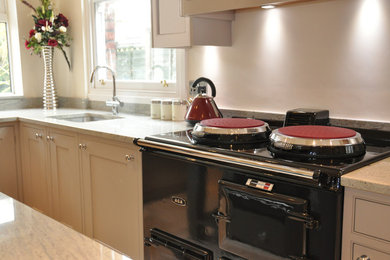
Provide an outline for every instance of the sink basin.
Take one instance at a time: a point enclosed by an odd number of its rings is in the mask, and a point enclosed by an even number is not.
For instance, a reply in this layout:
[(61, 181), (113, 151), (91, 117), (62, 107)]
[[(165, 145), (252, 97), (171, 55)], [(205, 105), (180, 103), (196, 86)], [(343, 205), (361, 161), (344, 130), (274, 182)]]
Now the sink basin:
[(64, 115), (52, 116), (48, 117), (60, 120), (64, 120), (74, 122), (91, 122), (96, 121), (109, 120), (118, 119), (122, 118), (122, 117), (111, 115), (106, 115), (91, 113), (84, 113), (80, 114)]

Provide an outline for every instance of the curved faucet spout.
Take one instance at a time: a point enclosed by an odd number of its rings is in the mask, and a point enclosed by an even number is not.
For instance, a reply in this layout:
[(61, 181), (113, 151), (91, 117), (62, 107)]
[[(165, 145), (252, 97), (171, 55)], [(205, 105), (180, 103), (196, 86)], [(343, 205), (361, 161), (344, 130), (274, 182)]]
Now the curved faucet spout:
[(101, 66), (99, 65), (95, 67), (91, 74), (90, 83), (93, 83), (95, 72), (99, 69), (105, 69), (110, 71), (112, 76), (113, 84), (113, 92), (112, 101), (107, 101), (106, 104), (107, 106), (111, 106), (112, 107), (112, 111), (114, 115), (118, 114), (118, 107), (121, 106), (121, 108), (124, 104), (119, 99), (116, 95), (116, 82), (115, 73), (110, 67), (106, 66)]
[(116, 94), (116, 84), (115, 73), (110, 67), (106, 66), (103, 66), (99, 65), (95, 67), (91, 74), (90, 84), (91, 83), (93, 83), (94, 77), (95, 72), (99, 69), (106, 69), (110, 71), (113, 79), (113, 101)]

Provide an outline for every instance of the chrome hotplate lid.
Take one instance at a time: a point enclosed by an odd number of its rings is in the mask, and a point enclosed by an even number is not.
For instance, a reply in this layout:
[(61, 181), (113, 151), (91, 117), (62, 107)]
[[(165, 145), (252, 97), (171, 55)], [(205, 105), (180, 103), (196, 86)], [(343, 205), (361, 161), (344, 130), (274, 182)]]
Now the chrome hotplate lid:
[(191, 135), (198, 137), (202, 137), (206, 135), (242, 135), (263, 133), (271, 130), (266, 122), (260, 120), (239, 118), (215, 118), (213, 119), (203, 120), (195, 125)]
[(304, 125), (300, 126), (290, 126), (277, 129), (272, 132), (270, 136), (270, 143), (267, 149), (276, 157), (281, 157), (288, 158), (292, 160), (306, 160), (311, 161), (319, 159), (337, 159), (358, 158), (364, 155), (366, 151), (364, 140), (359, 133), (353, 130), (344, 128), (327, 126), (311, 125)]
[(327, 146), (344, 146), (360, 144), (365, 143), (360, 133), (355, 132), (357, 133), (351, 137), (331, 139), (322, 139), (306, 138), (290, 136), (280, 133), (278, 129), (271, 132), (270, 139), (274, 144), (274, 145), (281, 148), (287, 146), (291, 145), (310, 146), (314, 147)]

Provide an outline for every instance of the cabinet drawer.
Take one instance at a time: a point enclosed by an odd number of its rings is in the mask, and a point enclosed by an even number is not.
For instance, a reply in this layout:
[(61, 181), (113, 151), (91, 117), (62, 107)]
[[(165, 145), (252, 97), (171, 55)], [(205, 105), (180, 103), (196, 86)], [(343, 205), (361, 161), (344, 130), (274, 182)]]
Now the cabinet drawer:
[(372, 249), (358, 244), (354, 244), (353, 247), (353, 260), (361, 259), (360, 257), (365, 255), (366, 256), (370, 259), (373, 260), (389, 260), (390, 258), (390, 254), (389, 254)]
[(390, 205), (388, 204), (374, 202), (364, 199), (356, 198), (355, 203), (355, 214), (354, 231), (390, 242), (390, 225), (387, 224), (390, 218)]

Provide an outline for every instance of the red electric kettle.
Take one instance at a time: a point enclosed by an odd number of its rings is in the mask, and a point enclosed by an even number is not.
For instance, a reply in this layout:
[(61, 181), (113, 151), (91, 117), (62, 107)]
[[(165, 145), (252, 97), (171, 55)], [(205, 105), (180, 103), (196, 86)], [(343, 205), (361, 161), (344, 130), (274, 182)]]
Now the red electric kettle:
[(223, 118), (222, 114), (218, 108), (213, 98), (216, 96), (216, 90), (215, 86), (211, 80), (207, 78), (200, 77), (193, 83), (192, 87), (196, 87), (199, 83), (206, 82), (211, 89), (212, 93), (212, 97), (208, 96), (204, 92), (199, 93), (191, 102), (185, 117), (185, 120), (189, 123), (194, 125), (196, 123), (206, 119), (215, 118)]

